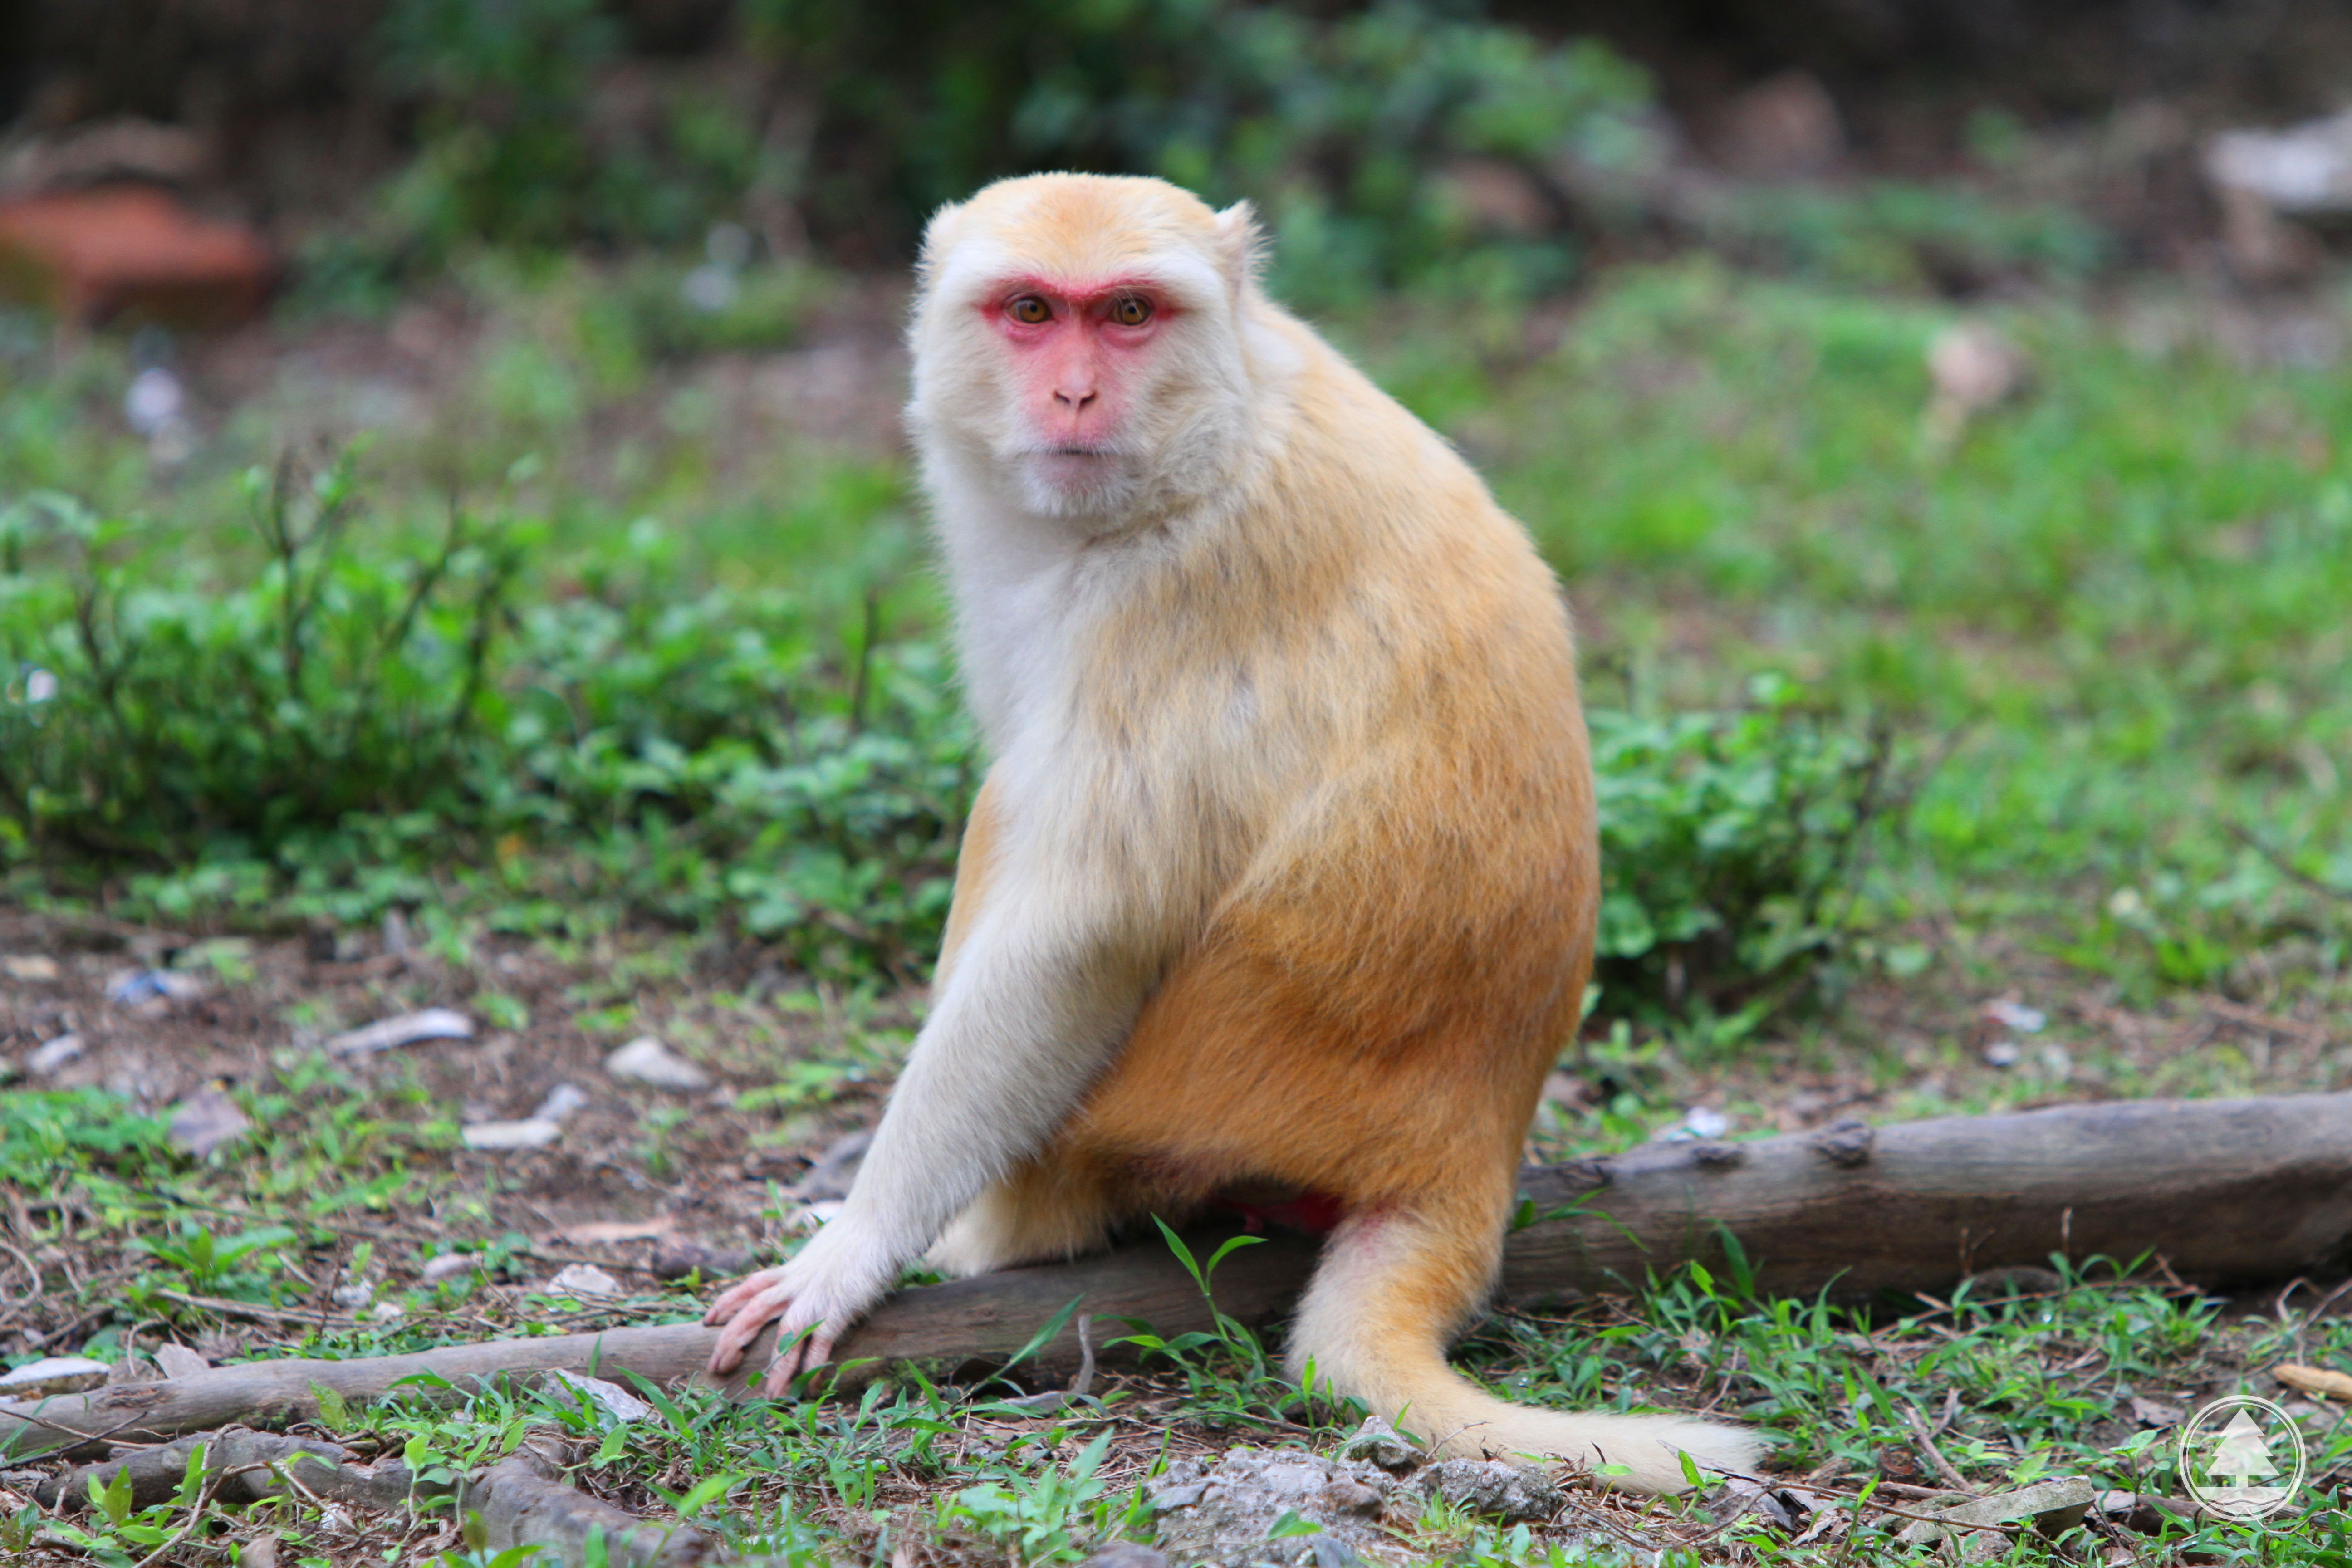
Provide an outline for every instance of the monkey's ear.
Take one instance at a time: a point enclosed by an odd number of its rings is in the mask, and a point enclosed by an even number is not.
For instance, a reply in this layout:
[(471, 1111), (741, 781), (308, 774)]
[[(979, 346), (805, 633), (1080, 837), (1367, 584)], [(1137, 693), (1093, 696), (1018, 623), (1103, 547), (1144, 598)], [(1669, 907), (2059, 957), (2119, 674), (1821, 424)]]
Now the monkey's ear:
[(1238, 289), (1255, 280), (1266, 258), (1267, 240), (1249, 201), (1238, 201), (1215, 216), (1218, 240), (1233, 285)]

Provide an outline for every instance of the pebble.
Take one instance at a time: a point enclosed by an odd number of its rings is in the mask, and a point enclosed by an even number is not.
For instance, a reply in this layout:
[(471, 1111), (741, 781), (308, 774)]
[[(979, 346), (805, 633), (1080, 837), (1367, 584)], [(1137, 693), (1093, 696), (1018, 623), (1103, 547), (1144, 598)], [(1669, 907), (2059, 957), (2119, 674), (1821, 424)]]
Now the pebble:
[(121, 1005), (136, 1005), (159, 1001), (166, 1003), (190, 1001), (205, 994), (205, 983), (195, 975), (169, 970), (143, 969), (120, 972), (109, 983), (106, 993), (109, 1001)]
[(708, 1088), (713, 1080), (705, 1069), (670, 1050), (661, 1040), (650, 1035), (631, 1041), (605, 1058), (603, 1069), (613, 1078), (676, 1091), (693, 1091)]
[(152, 1356), (167, 1379), (180, 1379), (210, 1370), (210, 1363), (193, 1349), (171, 1342), (165, 1342), (155, 1348)]
[(677, 1280), (698, 1270), (706, 1279), (737, 1275), (747, 1271), (755, 1258), (751, 1248), (717, 1249), (701, 1241), (687, 1237), (670, 1237), (658, 1242), (650, 1259), (650, 1268), (656, 1277), (667, 1280)]
[(421, 1271), (421, 1278), (425, 1284), (434, 1284), (473, 1270), (479, 1267), (480, 1260), (473, 1254), (453, 1253), (434, 1258), (425, 1263)]
[(413, 1044), (442, 1039), (471, 1039), (476, 1028), (470, 1018), (451, 1009), (436, 1007), (390, 1018), (336, 1036), (326, 1043), (329, 1055), (344, 1058), (372, 1054)]
[(1982, 1058), (1990, 1066), (2001, 1068), (2012, 1068), (2021, 1058), (2021, 1048), (2015, 1041), (2003, 1039), (1990, 1042), (1982, 1050)]
[(1339, 1459), (1367, 1461), (1391, 1472), (1412, 1468), (1424, 1456), (1381, 1417), (1370, 1416), (1342, 1445), (1337, 1453)]
[(2047, 1015), (2042, 1010), (2004, 999), (1998, 999), (1985, 1004), (1981, 1010), (1984, 1016), (2005, 1028), (2024, 1034), (2040, 1033), (2048, 1024)]
[(56, 960), (45, 955), (0, 955), (0, 973), (12, 981), (27, 984), (54, 982), (59, 978), (60, 971)]
[(568, 1388), (616, 1422), (628, 1422), (645, 1419), (655, 1415), (653, 1407), (621, 1387), (608, 1381), (553, 1369), (548, 1374), (549, 1380)]
[(506, 1152), (541, 1148), (556, 1142), (562, 1135), (561, 1122), (536, 1117), (514, 1121), (494, 1121), (470, 1124), (461, 1128), (461, 1135), (467, 1148), (488, 1152)]
[(168, 1139), (173, 1147), (199, 1159), (251, 1131), (251, 1122), (231, 1097), (217, 1088), (205, 1088), (187, 1097), (172, 1109), (168, 1125)]
[(551, 1089), (528, 1120), (538, 1120), (561, 1123), (576, 1111), (590, 1103), (588, 1094), (569, 1082), (562, 1082)]
[(622, 1285), (613, 1275), (593, 1264), (574, 1263), (562, 1268), (549, 1282), (548, 1289), (551, 1292), (590, 1297), (614, 1297), (623, 1293)]
[(58, 1036), (37, 1047), (25, 1059), (24, 1068), (29, 1076), (43, 1077), (56, 1073), (85, 1054), (85, 1042), (77, 1032)]

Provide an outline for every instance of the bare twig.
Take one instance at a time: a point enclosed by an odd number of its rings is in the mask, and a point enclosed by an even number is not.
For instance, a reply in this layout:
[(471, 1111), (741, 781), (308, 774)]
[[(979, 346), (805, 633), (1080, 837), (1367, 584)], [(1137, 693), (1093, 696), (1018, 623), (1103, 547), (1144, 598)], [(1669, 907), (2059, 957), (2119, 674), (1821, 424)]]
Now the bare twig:
[(1938, 1475), (1953, 1488), (1966, 1493), (1972, 1493), (1973, 1489), (1966, 1479), (1943, 1454), (1935, 1442), (1926, 1420), (1915, 1407), (1904, 1402), (1899, 1407), (1905, 1419), (1912, 1428), (1916, 1443)]

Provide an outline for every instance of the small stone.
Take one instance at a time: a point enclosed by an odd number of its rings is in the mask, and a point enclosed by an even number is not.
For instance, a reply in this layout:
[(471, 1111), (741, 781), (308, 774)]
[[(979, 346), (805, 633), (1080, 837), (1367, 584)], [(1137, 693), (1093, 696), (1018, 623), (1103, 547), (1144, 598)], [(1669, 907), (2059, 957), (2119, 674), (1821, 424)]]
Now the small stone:
[(645, 1220), (606, 1220), (583, 1222), (566, 1226), (558, 1235), (562, 1241), (582, 1245), (611, 1245), (631, 1241), (656, 1239), (669, 1235), (676, 1226), (676, 1215), (665, 1213)]
[(712, 1080), (707, 1070), (673, 1052), (658, 1038), (646, 1035), (630, 1042), (605, 1057), (604, 1070), (613, 1078), (674, 1091), (692, 1091), (709, 1088)]
[(1391, 1544), (1378, 1528), (1382, 1510), (1399, 1483), (1370, 1462), (1328, 1459), (1295, 1450), (1241, 1449), (1231, 1450), (1211, 1469), (1197, 1460), (1179, 1460), (1145, 1487), (1145, 1498), (1158, 1515), (1156, 1546), (1176, 1563), (1240, 1568), (1270, 1562), (1333, 1561), (1330, 1548), (1312, 1548), (1301, 1538), (1269, 1543), (1268, 1531), (1288, 1513), (1316, 1527), (1338, 1547), (1359, 1552)]
[(83, 1392), (103, 1386), (110, 1370), (108, 1364), (85, 1357), (54, 1357), (34, 1362), (0, 1375), (0, 1398), (17, 1399), (36, 1396)]
[(575, 1111), (586, 1106), (590, 1101), (585, 1092), (569, 1082), (562, 1082), (551, 1089), (528, 1120), (539, 1120), (561, 1123)]
[(1121, 1541), (1109, 1543), (1087, 1560), (1079, 1568), (1169, 1568), (1169, 1559), (1159, 1552), (1137, 1542)]
[(803, 1200), (834, 1200), (845, 1198), (872, 1140), (871, 1130), (859, 1130), (845, 1135), (831, 1144), (788, 1190), (788, 1195)]
[(1982, 1013), (1989, 1019), (2005, 1028), (2021, 1034), (2040, 1033), (2047, 1025), (2047, 1016), (2043, 1011), (2005, 999), (1997, 999), (1983, 1005)]
[(707, 1279), (732, 1276), (747, 1271), (755, 1257), (750, 1248), (716, 1249), (698, 1240), (686, 1237), (669, 1237), (657, 1243), (650, 1261), (651, 1271), (665, 1281), (681, 1279), (698, 1271)]
[(423, 1282), (431, 1285), (476, 1270), (482, 1261), (474, 1254), (452, 1253), (439, 1256), (428, 1260), (420, 1271)]
[(1407, 1489), (1427, 1496), (1434, 1493), (1452, 1505), (1470, 1512), (1513, 1521), (1549, 1518), (1559, 1510), (1567, 1500), (1558, 1486), (1543, 1476), (1496, 1460), (1450, 1459), (1429, 1465), (1406, 1483)]
[(78, 1033), (68, 1033), (57, 1037), (38, 1047), (25, 1059), (24, 1066), (27, 1074), (34, 1077), (46, 1077), (55, 1073), (85, 1055), (85, 1042)]
[(621, 1387), (608, 1381), (554, 1369), (548, 1373), (549, 1380), (571, 1391), (616, 1422), (628, 1422), (645, 1419), (654, 1415), (653, 1407)]
[(162, 1375), (146, 1357), (133, 1350), (127, 1352), (108, 1368), (105, 1382), (110, 1387), (160, 1381)]
[(120, 972), (111, 978), (107, 988), (107, 1000), (119, 1005), (138, 1006), (152, 1003), (171, 1004), (190, 1001), (205, 994), (205, 982), (195, 975), (172, 970), (141, 969)]
[(2021, 1048), (2014, 1040), (2002, 1039), (1991, 1042), (1983, 1047), (1982, 1057), (1987, 1065), (2004, 1069), (2013, 1067), (2021, 1058)]
[(173, 1146), (200, 1160), (218, 1148), (245, 1135), (252, 1128), (249, 1121), (232, 1097), (215, 1087), (197, 1090), (173, 1108), (168, 1123), (168, 1138)]
[(548, 1288), (551, 1292), (583, 1297), (616, 1297), (623, 1293), (622, 1285), (613, 1275), (592, 1264), (575, 1263), (565, 1267), (550, 1280)]
[(461, 1136), (467, 1148), (486, 1152), (510, 1152), (541, 1148), (558, 1142), (563, 1132), (561, 1123), (540, 1118), (529, 1118), (516, 1121), (494, 1121), (471, 1124), (461, 1128)]
[(337, 1287), (331, 1293), (335, 1304), (348, 1310), (355, 1311), (368, 1305), (374, 1298), (374, 1286), (364, 1282), (356, 1282)]
[(436, 1007), (393, 1017), (332, 1037), (326, 1045), (329, 1054), (339, 1058), (358, 1057), (427, 1041), (474, 1038), (475, 1026), (468, 1017), (451, 1009)]
[(392, 1321), (405, 1315), (405, 1307), (397, 1301), (378, 1301), (369, 1311), (368, 1316), (377, 1321)]
[(27, 984), (43, 984), (56, 982), (60, 976), (59, 967), (55, 960), (45, 955), (0, 955), (0, 973), (14, 982)]
[(1391, 1472), (1406, 1471), (1421, 1462), (1423, 1454), (1379, 1416), (1370, 1416), (1342, 1444), (1337, 1454), (1340, 1459), (1369, 1462)]
[(1683, 1122), (1696, 1138), (1709, 1140), (1720, 1138), (1729, 1131), (1733, 1124), (1731, 1119), (1720, 1111), (1709, 1108), (1698, 1107), (1687, 1110)]
[(210, 1370), (210, 1363), (195, 1351), (174, 1342), (165, 1342), (154, 1349), (153, 1359), (167, 1379), (180, 1379)]

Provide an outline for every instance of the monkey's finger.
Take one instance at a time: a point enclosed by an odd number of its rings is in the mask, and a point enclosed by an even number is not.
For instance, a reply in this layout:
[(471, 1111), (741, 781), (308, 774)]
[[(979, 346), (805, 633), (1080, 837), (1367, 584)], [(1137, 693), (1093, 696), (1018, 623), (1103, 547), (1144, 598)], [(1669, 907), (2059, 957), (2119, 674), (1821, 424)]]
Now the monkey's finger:
[[(781, 1399), (790, 1396), (792, 1382), (800, 1373), (815, 1369), (831, 1360), (835, 1335), (822, 1325), (785, 1346), (772, 1363), (761, 1389), (766, 1397)], [(780, 1327), (779, 1338), (787, 1338), (792, 1331)]]
[(705, 1326), (718, 1326), (734, 1317), (747, 1302), (772, 1288), (781, 1279), (782, 1271), (780, 1268), (756, 1272), (737, 1282), (717, 1298), (707, 1310), (704, 1321)]
[(783, 1314), (792, 1302), (793, 1288), (778, 1283), (756, 1293), (734, 1311), (714, 1347), (709, 1363), (713, 1372), (723, 1375), (740, 1364), (747, 1348), (767, 1324)]

